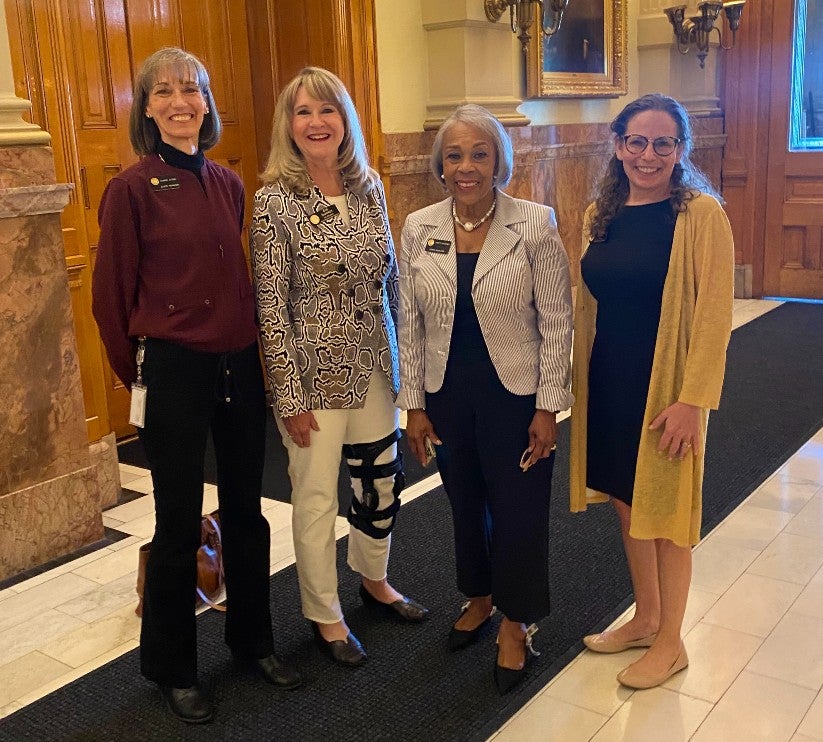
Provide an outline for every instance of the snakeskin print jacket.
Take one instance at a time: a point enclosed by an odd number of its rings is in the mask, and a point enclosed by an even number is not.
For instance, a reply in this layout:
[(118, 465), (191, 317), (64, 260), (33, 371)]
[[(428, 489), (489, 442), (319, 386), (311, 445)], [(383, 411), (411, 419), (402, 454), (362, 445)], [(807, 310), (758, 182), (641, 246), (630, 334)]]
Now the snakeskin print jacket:
[(262, 348), (275, 411), (282, 418), (315, 409), (363, 408), (372, 372), (384, 373), (396, 394), (399, 388), (398, 352), (396, 326), (398, 299), (398, 271), (394, 246), (388, 223), (384, 193), (381, 185), (365, 197), (346, 191), (350, 221), (349, 226), (315, 187), (307, 194), (295, 193), (278, 182), (262, 187), (255, 195), (251, 237), (253, 267)]

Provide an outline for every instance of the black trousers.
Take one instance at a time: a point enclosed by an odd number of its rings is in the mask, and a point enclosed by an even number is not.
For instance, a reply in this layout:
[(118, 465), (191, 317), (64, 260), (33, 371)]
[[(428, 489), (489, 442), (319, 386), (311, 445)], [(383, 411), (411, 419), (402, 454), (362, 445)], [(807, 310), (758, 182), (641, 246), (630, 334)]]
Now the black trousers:
[(528, 429), (535, 412), (535, 395), (514, 395), (503, 387), (490, 361), (459, 368), (450, 360), (443, 386), (439, 392), (426, 395), (426, 410), (443, 445), (437, 448), (437, 463), (452, 510), (454, 529), (458, 589), (468, 597), (491, 595), (494, 603), (508, 619), (531, 624), (549, 613), (548, 543), (549, 537), (549, 511), (554, 454), (534, 465), (525, 474), (519, 467), (520, 458), (529, 441)]
[(227, 598), (225, 641), (235, 653), (264, 658), (273, 651), (269, 598), (269, 555), (270, 529), (260, 507), (267, 409), (257, 344), (235, 353), (217, 354), (196, 352), (166, 341), (147, 339), (143, 375), (147, 390), (146, 426), (139, 432), (150, 466), (154, 488), (156, 525), (147, 567), (141, 634), (141, 674), (162, 686), (189, 687), (197, 681), (197, 655), (195, 613), (196, 553), (200, 543), (200, 525), (203, 497), (205, 448), (211, 431), (216, 457)]

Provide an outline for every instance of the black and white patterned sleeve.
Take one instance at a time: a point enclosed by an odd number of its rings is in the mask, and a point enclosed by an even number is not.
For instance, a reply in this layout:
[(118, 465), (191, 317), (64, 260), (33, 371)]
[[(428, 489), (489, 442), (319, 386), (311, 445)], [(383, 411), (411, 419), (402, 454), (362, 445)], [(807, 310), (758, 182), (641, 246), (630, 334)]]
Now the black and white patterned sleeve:
[(289, 232), (280, 216), (283, 212), (287, 195), (274, 184), (260, 188), (255, 197), (251, 231), (252, 259), (261, 342), (266, 368), (267, 381), (273, 397), (275, 412), (282, 417), (289, 417), (308, 410), (308, 402), (301, 380), (300, 367), (289, 308), (290, 280), (292, 269), (292, 253)]

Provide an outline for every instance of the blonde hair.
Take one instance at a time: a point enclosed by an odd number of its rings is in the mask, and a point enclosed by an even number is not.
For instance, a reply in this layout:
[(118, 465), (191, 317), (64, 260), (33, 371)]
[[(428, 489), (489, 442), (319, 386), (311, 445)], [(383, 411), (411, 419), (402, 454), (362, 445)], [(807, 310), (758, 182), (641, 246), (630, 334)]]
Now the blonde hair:
[(266, 166), (260, 176), (261, 180), (267, 184), (279, 181), (292, 190), (299, 192), (308, 192), (312, 186), (305, 161), (292, 136), (291, 122), (296, 99), (301, 86), (313, 99), (334, 104), (340, 113), (344, 124), (344, 136), (338, 152), (338, 167), (343, 177), (347, 189), (364, 196), (376, 187), (379, 175), (370, 168), (364, 139), (357, 113), (350, 95), (339, 78), (327, 70), (317, 67), (306, 67), (293, 78), (282, 91), (277, 101), (273, 119), (270, 154)]

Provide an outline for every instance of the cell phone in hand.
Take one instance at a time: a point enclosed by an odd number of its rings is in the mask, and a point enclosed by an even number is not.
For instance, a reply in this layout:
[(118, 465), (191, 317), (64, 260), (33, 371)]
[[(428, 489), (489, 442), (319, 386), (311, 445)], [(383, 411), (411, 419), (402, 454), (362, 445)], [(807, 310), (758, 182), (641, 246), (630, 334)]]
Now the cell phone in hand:
[(424, 445), (426, 457), (425, 464), (427, 466), (434, 460), (436, 456), (436, 452), (433, 444), (429, 437), (425, 437), (424, 441)]

